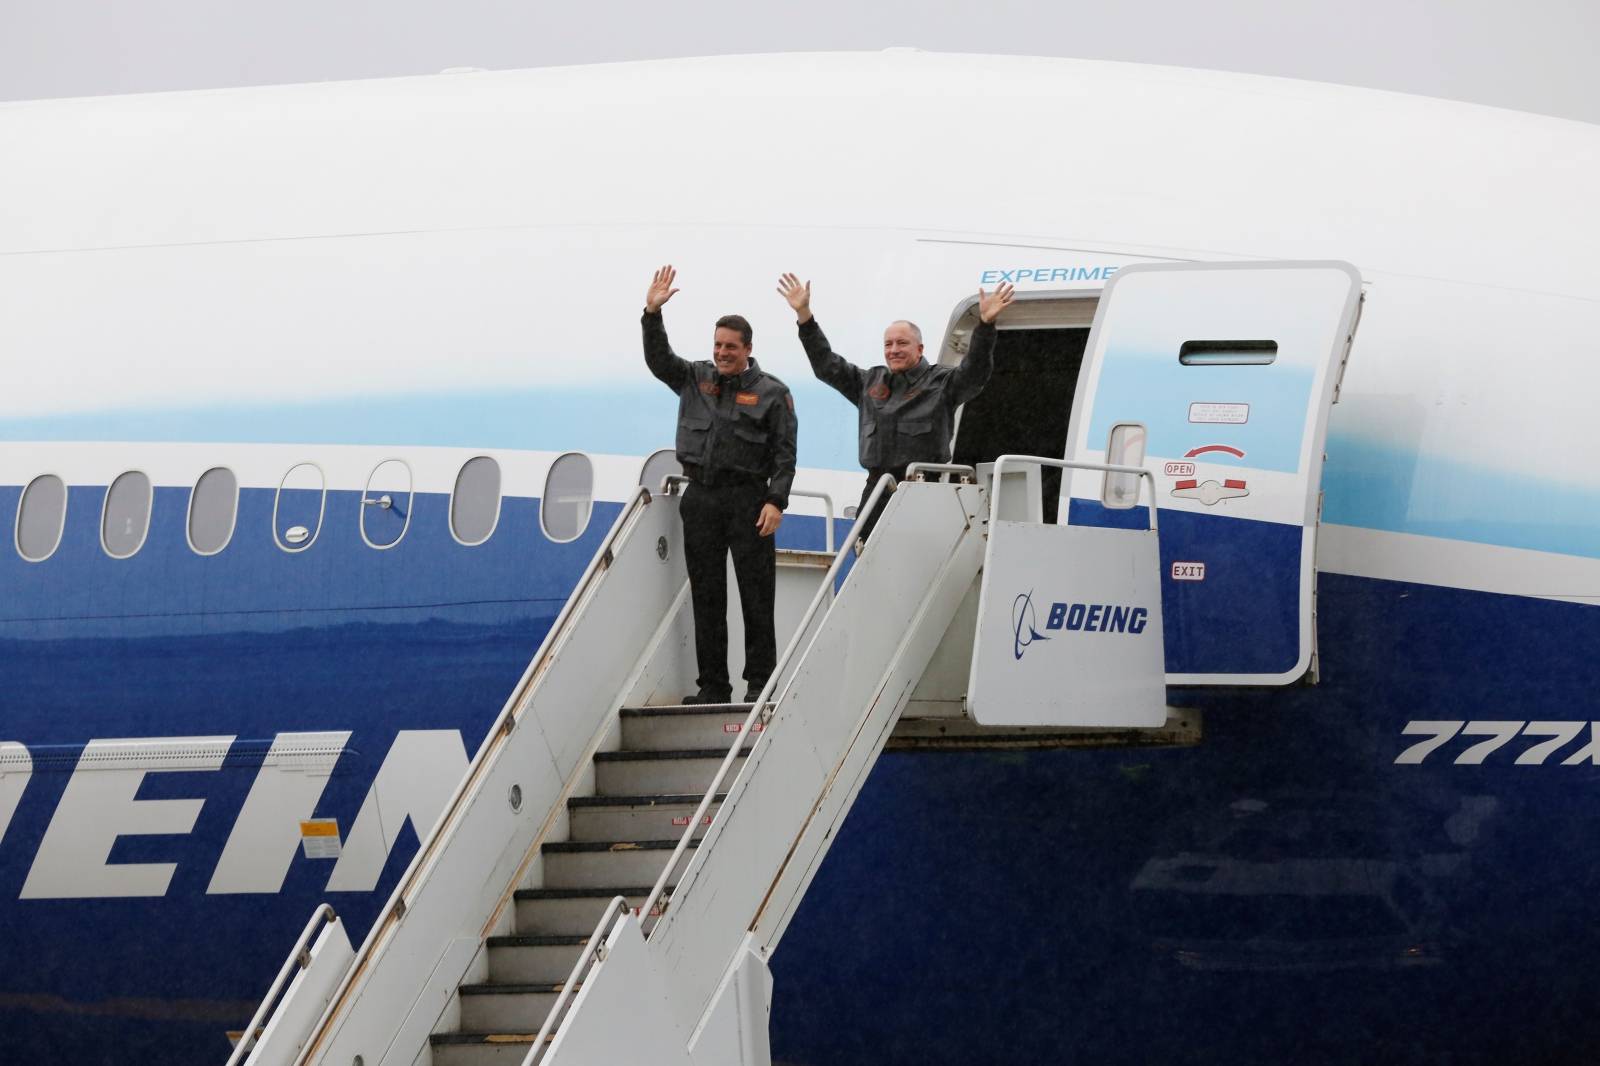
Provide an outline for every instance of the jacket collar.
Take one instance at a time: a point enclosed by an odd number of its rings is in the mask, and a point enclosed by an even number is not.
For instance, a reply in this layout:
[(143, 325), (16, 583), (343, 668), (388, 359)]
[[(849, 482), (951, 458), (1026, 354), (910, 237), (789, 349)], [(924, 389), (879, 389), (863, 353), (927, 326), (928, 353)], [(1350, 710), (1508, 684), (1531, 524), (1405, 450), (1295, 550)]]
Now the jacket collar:
[(905, 380), (911, 386), (917, 385), (928, 370), (930, 365), (925, 357), (919, 358), (918, 362), (906, 371), (895, 373), (891, 373), (891, 377), (899, 377)]
[(713, 370), (716, 377), (719, 381), (727, 382), (740, 389), (748, 389), (758, 381), (762, 374), (755, 358), (751, 357), (746, 369), (738, 375), (726, 376), (717, 371), (713, 362)]

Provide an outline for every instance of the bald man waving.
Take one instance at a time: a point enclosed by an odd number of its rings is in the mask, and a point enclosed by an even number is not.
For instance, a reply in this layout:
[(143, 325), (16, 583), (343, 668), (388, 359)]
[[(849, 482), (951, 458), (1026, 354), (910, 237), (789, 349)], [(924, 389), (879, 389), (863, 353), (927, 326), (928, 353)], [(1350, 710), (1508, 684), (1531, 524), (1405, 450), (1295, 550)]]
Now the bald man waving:
[(810, 309), (811, 284), (788, 272), (779, 279), (778, 291), (797, 314), (799, 336), (816, 377), (842, 394), (859, 410), (859, 462), (869, 472), (856, 519), (864, 522), (863, 541), (878, 516), (861, 514), (874, 486), (885, 472), (902, 481), (909, 465), (920, 462), (944, 463), (949, 461), (955, 409), (978, 395), (987, 383), (992, 370), (997, 318), (1013, 300), (1013, 286), (1004, 283), (991, 294), (979, 289), (979, 322), (965, 356), (957, 366), (930, 365), (924, 357), (921, 330), (906, 319), (893, 322), (884, 330), (884, 365), (859, 368), (833, 351)]

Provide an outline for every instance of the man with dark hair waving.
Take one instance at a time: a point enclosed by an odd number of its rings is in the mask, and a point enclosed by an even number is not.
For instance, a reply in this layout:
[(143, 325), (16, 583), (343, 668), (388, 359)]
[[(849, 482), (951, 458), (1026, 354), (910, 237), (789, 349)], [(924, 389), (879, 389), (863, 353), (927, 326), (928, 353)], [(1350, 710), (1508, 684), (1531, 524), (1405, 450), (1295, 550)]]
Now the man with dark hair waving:
[(792, 398), (783, 381), (762, 371), (752, 357), (752, 329), (744, 317), (730, 314), (716, 321), (712, 359), (690, 362), (672, 353), (660, 309), (675, 293), (675, 271), (669, 264), (656, 271), (648, 290), (642, 321), (644, 356), (650, 372), (679, 395), (676, 454), (690, 482), (680, 505), (694, 617), (699, 692), (684, 699), (686, 703), (729, 703), (732, 694), (727, 661), (727, 620), (726, 559), (731, 551), (738, 586), (745, 634), (745, 700), (755, 699), (777, 663), (773, 611), (775, 592), (775, 533), (780, 526), (795, 473), (797, 425)]
[(890, 324), (884, 332), (884, 365), (862, 369), (834, 353), (810, 310), (811, 282), (801, 283), (795, 274), (787, 273), (780, 277), (778, 290), (797, 314), (799, 335), (816, 377), (842, 394), (859, 409), (859, 463), (869, 471), (856, 518), (863, 523), (863, 540), (878, 516), (861, 514), (874, 487), (885, 472), (902, 480), (910, 463), (944, 463), (949, 461), (955, 408), (980, 394), (990, 377), (996, 336), (995, 320), (1013, 300), (1014, 287), (1003, 282), (992, 294), (979, 290), (979, 325), (974, 329), (967, 353), (958, 366), (930, 365), (923, 356), (922, 331), (913, 323), (901, 319)]

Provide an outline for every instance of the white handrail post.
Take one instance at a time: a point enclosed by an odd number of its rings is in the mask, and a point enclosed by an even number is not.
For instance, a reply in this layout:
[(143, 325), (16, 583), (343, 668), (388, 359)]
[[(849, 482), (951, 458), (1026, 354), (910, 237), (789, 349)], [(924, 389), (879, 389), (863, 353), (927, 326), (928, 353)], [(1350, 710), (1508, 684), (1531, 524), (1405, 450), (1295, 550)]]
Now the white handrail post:
[(1135, 475), (1150, 486), (1150, 497), (1147, 508), (1149, 530), (1158, 533), (1157, 500), (1157, 490), (1153, 475), (1149, 470), (1141, 467), (1085, 461), (1052, 459), (1044, 457), (1013, 454), (1000, 455), (994, 462), (989, 498), (991, 523), (998, 515), (998, 500), (1002, 484), (1002, 470), (1005, 465), (1020, 466), (1030, 465), (1047, 466), (1062, 469), (1078, 469)]
[(521, 1066), (532, 1066), (541, 1053), (545, 1042), (558, 1023), (558, 1019), (573, 991), (580, 982), (588, 965), (603, 959), (602, 953), (607, 925), (619, 911), (626, 914), (627, 908), (626, 898), (620, 895), (612, 898), (604, 910), (584, 950), (575, 962), (567, 980), (561, 987), (557, 999), (550, 1009), (532, 1046), (522, 1061)]
[(255, 1035), (261, 1030), (278, 1005), (278, 998), (286, 987), (293, 972), (309, 964), (309, 949), (324, 921), (333, 922), (339, 920), (332, 906), (324, 902), (315, 909), (229, 1057), (226, 1066), (238, 1066), (254, 1045)]

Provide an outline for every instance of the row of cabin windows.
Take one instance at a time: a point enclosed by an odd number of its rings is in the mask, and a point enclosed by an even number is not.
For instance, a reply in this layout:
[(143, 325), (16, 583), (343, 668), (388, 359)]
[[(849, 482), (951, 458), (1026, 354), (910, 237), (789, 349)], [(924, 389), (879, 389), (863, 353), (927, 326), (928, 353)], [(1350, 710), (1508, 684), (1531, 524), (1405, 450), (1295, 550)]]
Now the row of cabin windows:
[[(548, 471), (540, 506), (541, 529), (552, 542), (568, 542), (580, 537), (589, 524), (593, 501), (593, 464), (585, 454), (570, 453), (560, 456)], [(458, 472), (450, 499), (449, 518), (452, 535), (465, 546), (483, 545), (496, 530), (502, 505), (500, 465), (490, 456), (470, 458)], [(397, 545), (409, 529), (413, 491), (410, 468), (403, 460), (389, 459), (375, 466), (361, 500), (360, 536), (372, 549), (383, 550)], [(320, 466), (301, 462), (284, 475), (274, 499), (273, 538), (282, 550), (293, 553), (307, 550), (317, 538), (326, 509), (326, 483)], [(189, 547), (200, 556), (222, 552), (231, 540), (237, 521), (239, 490), (236, 475), (223, 466), (202, 473), (191, 492), (186, 525)], [(148, 533), (153, 500), (153, 485), (145, 473), (132, 470), (117, 477), (106, 490), (101, 519), (101, 548), (114, 559), (130, 558), (140, 550)], [(37, 563), (50, 557), (59, 545), (65, 529), (67, 486), (61, 477), (47, 473), (31, 480), (20, 497), (15, 527), (15, 548), (24, 559)], [(670, 449), (651, 454), (641, 470), (640, 483), (655, 487), (664, 477), (681, 472)]]

